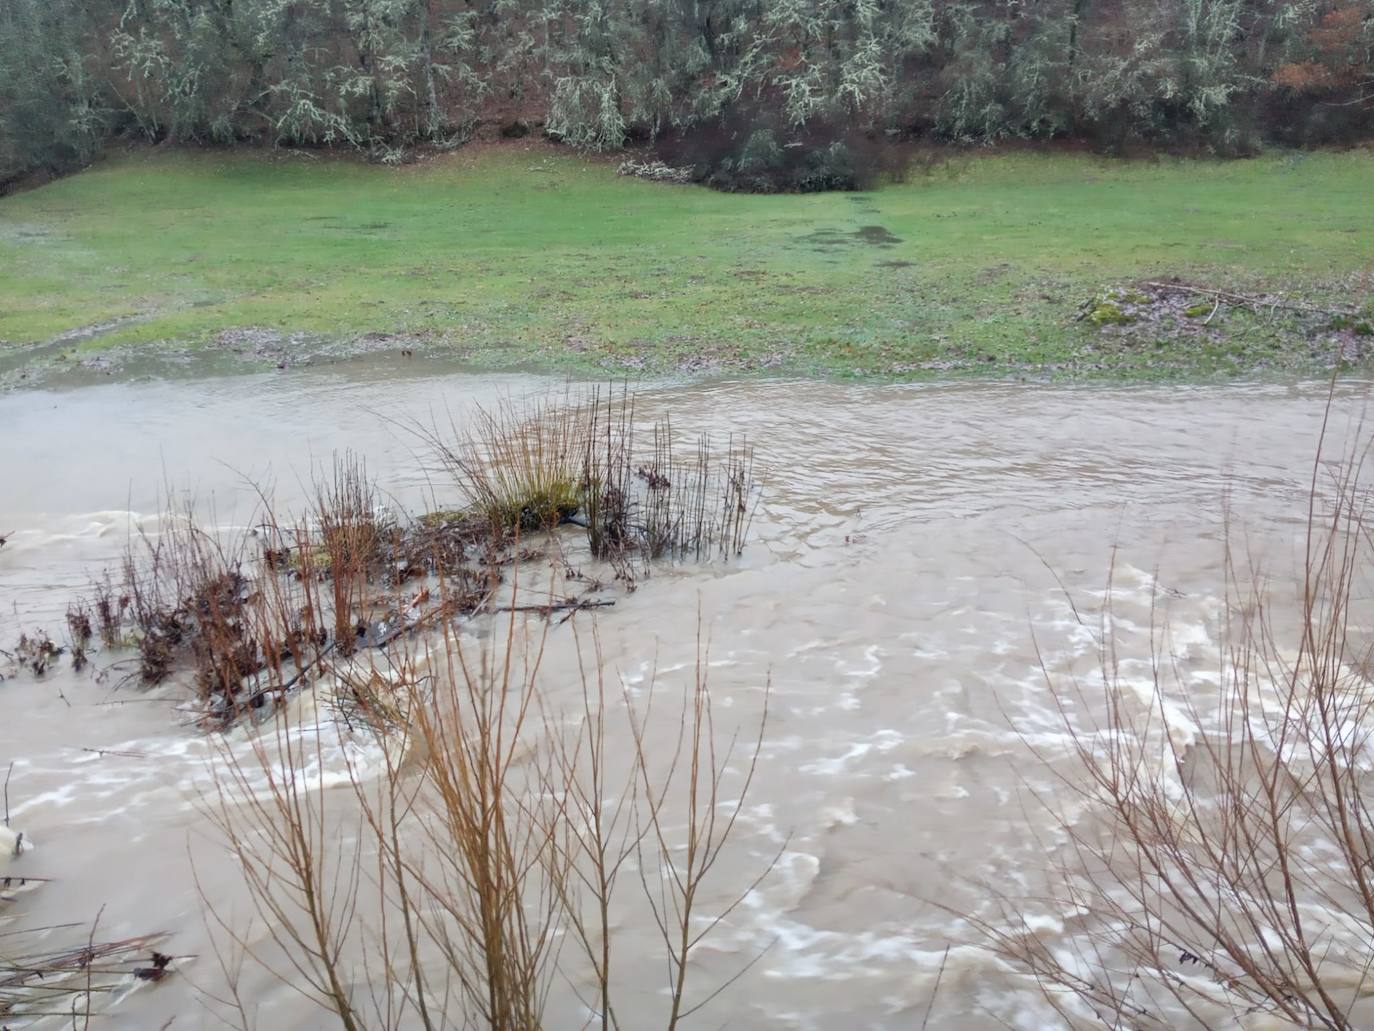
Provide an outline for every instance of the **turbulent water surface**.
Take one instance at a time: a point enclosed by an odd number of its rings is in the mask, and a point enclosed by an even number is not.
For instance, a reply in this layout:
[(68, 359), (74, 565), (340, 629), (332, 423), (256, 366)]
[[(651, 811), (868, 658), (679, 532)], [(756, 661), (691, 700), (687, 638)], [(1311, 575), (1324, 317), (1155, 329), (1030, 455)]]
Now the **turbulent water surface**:
[[(755, 443), (763, 492), (748, 551), (740, 562), (662, 569), (598, 618), (607, 667), (634, 686), (655, 666), (669, 688), (690, 678), (698, 609), (710, 635), (710, 677), (722, 726), (752, 726), (771, 677), (772, 697), (761, 759), (713, 905), (782, 849), (774, 871), (693, 957), (703, 992), (756, 958), (748, 973), (695, 1018), (704, 1027), (921, 1027), (942, 964), (929, 1027), (1057, 1026), (1035, 986), (982, 950), (960, 913), (983, 912), (992, 893), (1033, 896), (1042, 891), (1057, 834), (1031, 791), (1048, 787), (1067, 746), (1042, 670), (1090, 675), (1098, 655), (1098, 617), (1110, 574), (1126, 681), (1145, 674), (1152, 623), (1166, 625), (1183, 674), (1215, 670), (1226, 529), (1280, 575), (1291, 573), (1328, 388), (1321, 384), (1166, 387), (858, 386), (803, 382), (724, 382), (642, 387), (641, 414), (670, 413), (675, 431), (746, 434)], [(58, 636), (66, 606), (140, 529), (155, 533), (167, 491), (189, 494), (217, 526), (247, 523), (265, 483), (283, 509), (302, 503), (313, 467), (345, 447), (361, 452), (383, 488), (412, 510), (457, 499), (404, 425), (551, 386), (532, 377), (414, 376), (380, 368), (16, 393), (0, 399), (4, 484), (0, 505), (0, 647), (41, 626)], [(211, 782), (212, 745), (174, 709), (186, 689), (122, 687), (118, 668), (103, 675), (14, 676), (0, 685), (0, 767), (12, 766), (9, 819), (35, 846), (11, 867), (59, 880), (21, 901), (27, 925), (99, 919), (101, 938), (168, 930), (176, 953), (195, 956), (175, 977), (129, 996), (102, 1018), (108, 1027), (217, 1027), (203, 994), (221, 985), (203, 893), (237, 919), (251, 912), (196, 801)], [(655, 930), (647, 921), (620, 928), (630, 1027), (653, 1027), (663, 1000)], [(281, 984), (251, 971), (244, 979), (261, 1027), (329, 1026), (321, 1013)], [(544, 691), (572, 696), (571, 625), (552, 630)], [(553, 984), (549, 1026), (580, 1027), (586, 1014), (562, 979)], [(1364, 403), (1362, 386), (1338, 393), (1335, 424), (1344, 434)]]

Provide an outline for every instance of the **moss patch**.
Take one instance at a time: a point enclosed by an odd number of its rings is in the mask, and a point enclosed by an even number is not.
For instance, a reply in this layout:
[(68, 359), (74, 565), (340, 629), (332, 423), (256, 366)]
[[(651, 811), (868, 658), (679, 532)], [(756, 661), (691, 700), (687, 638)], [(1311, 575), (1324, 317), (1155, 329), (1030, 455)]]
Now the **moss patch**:
[(1136, 321), (1136, 317), (1124, 311), (1120, 305), (1113, 301), (1107, 300), (1098, 302), (1088, 316), (1088, 321), (1096, 326), (1111, 325), (1125, 325)]

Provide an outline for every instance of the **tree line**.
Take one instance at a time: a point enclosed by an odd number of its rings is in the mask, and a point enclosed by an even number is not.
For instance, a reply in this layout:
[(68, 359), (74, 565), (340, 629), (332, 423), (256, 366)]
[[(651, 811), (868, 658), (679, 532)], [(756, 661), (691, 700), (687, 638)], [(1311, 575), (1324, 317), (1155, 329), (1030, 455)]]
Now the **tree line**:
[(581, 149), (606, 151), (645, 141), (737, 173), (835, 157), (842, 165), (857, 133), (869, 141), (921, 138), (955, 141), (1072, 137), (1105, 147), (1186, 146), (1240, 154), (1271, 140), (1306, 146), (1361, 138), (1374, 123), (1374, 0), (510, 0), (5, 0), (0, 5), (0, 183), (36, 171), (56, 174), (88, 161), (114, 134), (200, 142), (354, 146), (393, 162), (417, 145), (457, 145), (485, 125), (516, 134), (533, 128)]

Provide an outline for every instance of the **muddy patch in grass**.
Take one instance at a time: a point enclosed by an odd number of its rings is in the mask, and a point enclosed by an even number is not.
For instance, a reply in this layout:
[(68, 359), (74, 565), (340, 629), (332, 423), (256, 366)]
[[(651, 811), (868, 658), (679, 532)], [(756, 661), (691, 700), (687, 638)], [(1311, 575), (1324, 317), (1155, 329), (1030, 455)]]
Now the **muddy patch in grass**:
[[(394, 227), (388, 222), (369, 222), (357, 224), (325, 224), (320, 228), (343, 232), (372, 232), (388, 230)], [(337, 222), (336, 218), (329, 221)]]
[(899, 244), (903, 241), (881, 225), (867, 225), (859, 228), (852, 235), (862, 242), (868, 245), (886, 247)]
[(0, 241), (13, 242), (19, 244), (33, 244), (53, 239), (56, 235), (51, 229), (37, 225), (21, 223), (10, 223), (0, 225)]
[(82, 343), (102, 336), (127, 325), (145, 320), (156, 312), (148, 311), (121, 317), (72, 329), (39, 343), (16, 346), (0, 351), (0, 388), (37, 382), (40, 377), (36, 371), (47, 365), (79, 364), (75, 349)]
[(428, 342), (425, 338), (412, 334), (372, 331), (344, 338), (337, 338), (305, 333), (284, 333), (264, 327), (238, 327), (221, 331), (211, 339), (211, 348), (232, 354), (250, 367), (274, 366), (279, 369), (341, 360), (358, 356), (392, 352), (401, 357), (411, 357)]
[(890, 247), (902, 243), (902, 239), (891, 233), (887, 228), (880, 225), (865, 225), (849, 232), (832, 229), (819, 229), (800, 238), (800, 242), (809, 245), (812, 249), (825, 252), (862, 245), (881, 247)]

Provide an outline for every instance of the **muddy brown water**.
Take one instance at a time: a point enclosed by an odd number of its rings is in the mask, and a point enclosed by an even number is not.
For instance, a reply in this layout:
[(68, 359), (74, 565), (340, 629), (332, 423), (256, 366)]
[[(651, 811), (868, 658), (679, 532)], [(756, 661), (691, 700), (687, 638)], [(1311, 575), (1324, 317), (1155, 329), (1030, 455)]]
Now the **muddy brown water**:
[[(695, 1018), (699, 1026), (920, 1028), (943, 963), (929, 1027), (1059, 1027), (1033, 983), (974, 946), (960, 912), (985, 911), (989, 888), (1034, 896), (1044, 886), (1055, 830), (1026, 792), (1053, 782), (1026, 742), (1055, 759), (1067, 748), (1040, 670), (1091, 672), (1097, 652), (1095, 616), (1114, 560), (1119, 646), (1128, 663), (1147, 659), (1151, 619), (1166, 619), (1182, 670), (1215, 670), (1226, 511), (1270, 569), (1290, 574), (1328, 385), (1319, 383), (1138, 387), (872, 386), (798, 382), (722, 382), (641, 386), (641, 413), (669, 412), (679, 433), (747, 434), (756, 444), (763, 493), (748, 553), (737, 563), (662, 569), (598, 620), (608, 667), (634, 687), (654, 668), (669, 687), (690, 676), (698, 609), (711, 637), (710, 674), (722, 722), (750, 725), (771, 677), (772, 701), (760, 769), (732, 843), (727, 881), (783, 847), (776, 869), (693, 957), (703, 991), (760, 955), (748, 974)], [(153, 533), (168, 484), (221, 527), (249, 521), (259, 484), (269, 484), (280, 508), (302, 503), (313, 467), (345, 447), (361, 452), (383, 488), (412, 509), (456, 497), (398, 423), (551, 388), (551, 382), (524, 376), (414, 375), (380, 367), (11, 394), (0, 399), (0, 531), (14, 531), (0, 553), (0, 647), (34, 627), (60, 633), (64, 608), (141, 528)], [(170, 930), (173, 952), (197, 956), (174, 978), (126, 997), (102, 1018), (103, 1027), (218, 1027), (201, 994), (220, 983), (192, 864), (221, 905), (243, 917), (248, 905), (195, 801), (210, 777), (211, 748), (176, 714), (177, 685), (148, 692), (64, 671), (38, 682), (22, 674), (0, 684), (0, 768), (12, 763), (10, 820), (35, 846), (10, 868), (59, 880), (22, 900), (21, 919), (30, 926), (99, 917), (102, 937)], [(626, 923), (618, 940), (630, 1027), (660, 1025), (662, 970), (651, 925)], [(329, 1027), (322, 1014), (281, 984), (250, 972), (247, 989), (260, 1027)], [(572, 692), (570, 628), (552, 634), (545, 691)], [(549, 1027), (582, 1027), (586, 1013), (563, 980), (553, 986)], [(1364, 384), (1339, 388), (1334, 432), (1344, 435), (1364, 407)], [(720, 883), (714, 905), (740, 885)]]

